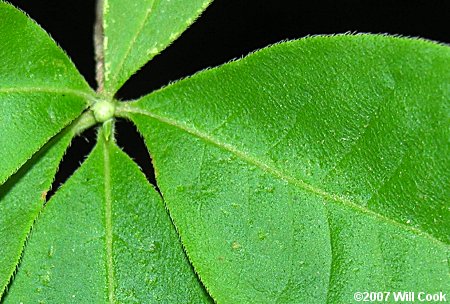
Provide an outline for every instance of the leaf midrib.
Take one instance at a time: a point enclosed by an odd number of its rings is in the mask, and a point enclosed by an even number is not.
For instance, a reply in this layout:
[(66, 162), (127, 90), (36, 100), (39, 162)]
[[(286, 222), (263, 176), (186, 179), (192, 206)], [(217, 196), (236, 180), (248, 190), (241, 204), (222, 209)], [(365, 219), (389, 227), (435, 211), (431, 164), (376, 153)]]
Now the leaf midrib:
[(141, 34), (142, 33), (147, 22), (150, 16), (153, 11), (156, 4), (159, 0), (153, 0), (150, 6), (147, 10), (145, 14), (144, 18), (142, 22), (139, 26), (137, 31), (130, 42), (130, 43), (127, 49), (118, 66), (117, 72), (115, 73), (114, 78), (112, 83), (113, 85), (117, 85), (118, 78), (124, 67), (126, 61), (130, 54), (132, 49), (138, 38)]
[[(104, 165), (104, 181), (105, 203), (105, 229), (106, 239), (105, 243), (106, 247), (106, 256), (107, 262), (106, 266), (107, 273), (108, 299), (109, 303), (114, 303), (114, 272), (113, 257), (112, 250), (113, 252), (112, 243), (113, 236), (112, 227), (112, 208), (111, 185), (111, 179), (110, 156), (109, 145), (105, 142), (103, 143)], [(103, 136), (101, 133), (99, 136)]]
[(176, 120), (153, 113), (140, 108), (135, 104), (122, 104), (117, 109), (117, 115), (129, 118), (127, 113), (144, 115), (163, 123), (177, 128), (199, 138), (204, 141), (214, 145), (233, 154), (242, 160), (257, 167), (266, 172), (276, 177), (286, 181), (306, 191), (319, 196), (328, 201), (337, 203), (348, 207), (357, 212), (369, 215), (387, 223), (401, 228), (401, 229), (409, 231), (415, 234), (426, 238), (441, 246), (449, 247), (449, 244), (424, 231), (397, 221), (360, 205), (343, 196), (328, 192), (320, 188), (307, 183), (300, 179), (296, 178), (277, 168), (264, 163), (255, 157), (240, 150), (234, 146), (224, 142), (204, 132)]
[(64, 88), (41, 87), (6, 87), (0, 88), (0, 93), (8, 93), (6, 94), (13, 93), (49, 93), (62, 94), (73, 95), (84, 99), (90, 104), (92, 104), (96, 98), (94, 95), (80, 90)]

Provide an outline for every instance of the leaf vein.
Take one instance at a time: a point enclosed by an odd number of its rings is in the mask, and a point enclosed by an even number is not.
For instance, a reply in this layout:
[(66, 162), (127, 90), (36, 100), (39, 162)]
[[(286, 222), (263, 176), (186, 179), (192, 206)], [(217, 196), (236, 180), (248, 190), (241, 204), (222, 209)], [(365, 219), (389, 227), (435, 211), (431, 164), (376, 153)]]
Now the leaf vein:
[(242, 160), (250, 164), (255, 166), (268, 173), (300, 188), (306, 191), (321, 197), (327, 201), (334, 202), (350, 208), (357, 212), (369, 215), (385, 222), (424, 237), (442, 246), (448, 247), (447, 243), (424, 231), (389, 218), (384, 215), (364, 207), (352, 201), (347, 197), (329, 192), (313, 185), (309, 184), (304, 181), (286, 173), (279, 169), (271, 165), (264, 163), (257, 158), (243, 151), (232, 145), (222, 141), (208, 134), (203, 131), (176, 120), (153, 113), (139, 108), (134, 105), (124, 104), (117, 109), (117, 114), (127, 117), (127, 113), (132, 114), (143, 115), (156, 120), (167, 125), (177, 128), (215, 146), (227, 151), (233, 154)]
[(144, 18), (137, 31), (130, 42), (130, 43), (123, 57), (118, 66), (118, 70), (114, 76), (114, 81), (116, 81), (123, 69), (125, 62), (129, 56), (134, 45), (139, 37), (143, 31), (146, 24), (151, 14), (152, 13), (157, 2), (161, 1), (159, 0), (153, 0), (146, 12)]
[(323, 179), (324, 180), (337, 168), (348, 158), (353, 154), (358, 146), (364, 139), (371, 127), (376, 123), (379, 118), (380, 120), (380, 115), (379, 115), (384, 104), (382, 100), (372, 112), (369, 120), (363, 127), (357, 138), (355, 138), (346, 151), (337, 159), (332, 168), (330, 168), (326, 174)]
[(65, 89), (46, 87), (11, 87), (9, 88), (0, 88), (0, 93), (8, 93), (6, 94), (13, 93), (48, 93), (63, 94), (74, 95), (82, 98), (87, 100), (91, 105), (95, 100), (94, 95), (79, 90), (71, 89), (63, 88)]
[(113, 236), (112, 225), (112, 208), (111, 185), (111, 174), (110, 161), (109, 148), (106, 142), (104, 142), (104, 180), (105, 202), (105, 215), (106, 249), (107, 284), (108, 286), (108, 297), (109, 303), (114, 303), (114, 270), (112, 250), (113, 250), (112, 245)]

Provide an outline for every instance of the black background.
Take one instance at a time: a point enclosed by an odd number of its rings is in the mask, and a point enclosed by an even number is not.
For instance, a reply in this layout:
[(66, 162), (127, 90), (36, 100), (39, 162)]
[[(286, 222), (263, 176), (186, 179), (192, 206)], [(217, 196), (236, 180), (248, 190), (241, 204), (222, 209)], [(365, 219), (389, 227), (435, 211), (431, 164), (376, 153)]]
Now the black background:
[[(249, 0), (216, 0), (195, 24), (190, 27), (182, 36), (129, 80), (116, 97), (123, 100), (137, 98), (173, 81), (208, 67), (215, 66), (281, 40), (301, 38), (307, 35), (355, 32), (385, 33), (419, 37), (450, 43), (450, 1), (378, 0), (353, 1)], [(16, 0), (10, 2), (25, 11), (43, 27), (60, 45), (69, 55), (91, 86), (95, 87), (95, 68), (92, 38), (95, 18), (95, 0), (72, 1), (50, 0)], [(130, 123), (120, 121), (117, 125), (117, 136), (119, 144), (137, 161), (152, 182), (153, 173), (148, 155), (138, 134)], [(64, 160), (54, 185), (59, 185), (80, 163), (93, 146), (96, 131), (90, 130), (75, 140)]]

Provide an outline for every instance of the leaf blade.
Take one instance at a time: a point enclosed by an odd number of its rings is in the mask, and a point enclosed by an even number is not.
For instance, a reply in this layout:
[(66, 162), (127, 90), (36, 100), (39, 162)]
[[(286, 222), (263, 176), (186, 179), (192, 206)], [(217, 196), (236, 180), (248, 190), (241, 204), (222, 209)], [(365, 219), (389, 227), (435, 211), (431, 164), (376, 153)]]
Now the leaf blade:
[(74, 134), (69, 131), (54, 138), (37, 153), (10, 179), (4, 184), (0, 186), (0, 228), (0, 240), (2, 245), (0, 247), (0, 281), (0, 295), (2, 295), (16, 268), (23, 250), (25, 246), (25, 242), (34, 221), (43, 207), (46, 197), (47, 191), (49, 190), (59, 163)]
[[(24, 255), (24, 259), (4, 303), (27, 299), (42, 300), (57, 299), (77, 303), (108, 302), (128, 302), (126, 303), (169, 301), (182, 302), (186, 301), (205, 302), (209, 300), (187, 262), (159, 195), (148, 183), (135, 164), (112, 142), (105, 142), (103, 135), (99, 133), (99, 142), (83, 165), (58, 192), (50, 202), (37, 222)], [(30, 297), (29, 290), (41, 289)], [(74, 218), (67, 219), (67, 214), (75, 214)], [(60, 230), (51, 229), (59, 225)], [(65, 285), (59, 284), (64, 279)]]
[(0, 67), (0, 118), (2, 125), (0, 132), (0, 157), (4, 160), (0, 164), (0, 184), (1, 184), (54, 135), (78, 116), (92, 98), (90, 88), (67, 57), (38, 25), (8, 3), (0, 2), (0, 18), (2, 19), (0, 53), (3, 61)]
[(163, 50), (179, 36), (201, 13), (212, 0), (169, 1), (165, 0), (146, 0), (134, 1), (132, 5), (124, 1), (116, 0), (104, 0), (104, 28), (105, 38), (104, 42), (105, 70), (105, 91), (112, 95), (124, 84), (126, 80), (148, 61)]
[[(432, 266), (422, 264), (402, 281), (397, 271), (388, 272), (389, 279), (379, 278), (373, 281), (394, 288), (417, 288), (417, 277), (430, 277), (434, 283), (429, 288), (438, 291), (436, 286), (446, 289), (449, 278), (447, 268), (449, 214), (446, 190), (442, 186), (448, 178), (448, 102), (450, 94), (446, 79), (450, 79), (450, 50), (446, 47), (428, 42), (380, 36), (361, 35), (357, 36), (316, 37), (278, 45), (258, 52), (242, 60), (202, 73), (152, 94), (122, 109), (134, 121), (145, 138), (158, 172), (158, 182), (172, 216), (194, 265), (217, 301), (248, 301), (252, 294), (243, 288), (234, 295), (225, 286), (231, 282), (209, 274), (222, 268), (217, 256), (225, 256), (230, 259), (227, 270), (230, 281), (244, 278), (247, 287), (263, 299), (273, 292), (271, 299), (287, 299), (301, 297), (291, 285), (308, 293), (317, 287), (322, 293), (324, 302), (327, 298), (350, 302), (349, 289), (369, 283), (364, 278), (375, 274), (377, 265), (397, 265), (428, 260)], [(294, 202), (304, 204), (315, 201), (317, 210), (310, 206), (306, 212), (292, 211), (297, 216), (317, 217), (321, 228), (315, 231), (330, 242), (319, 247), (323, 250), (307, 254), (310, 260), (321, 260), (319, 280), (295, 285), (301, 265), (288, 265), (294, 261), (299, 261), (302, 254), (284, 263), (270, 256), (281, 269), (295, 268), (291, 284), (280, 277), (274, 286), (250, 285), (262, 276), (270, 281), (270, 271), (256, 266), (268, 261), (251, 255), (263, 255), (256, 226), (268, 226), (262, 218), (270, 218), (264, 208), (274, 211), (274, 219), (290, 238), (298, 237), (294, 228), (309, 232), (306, 223), (296, 223), (293, 228), (283, 222)], [(376, 255), (359, 250), (356, 243), (347, 244), (338, 231), (349, 231), (342, 223), (336, 227), (328, 222), (339, 222), (337, 214), (352, 214), (355, 220), (362, 219), (370, 229), (355, 225), (353, 233), (384, 249), (387, 261)], [(341, 255), (358, 262), (348, 262), (339, 280), (333, 279), (333, 264), (336, 260), (333, 247), (341, 248)], [(419, 253), (413, 253), (397, 239), (390, 237), (386, 231), (407, 234), (413, 248), (422, 248)], [(234, 190), (244, 186), (251, 192), (267, 188), (264, 195), (254, 194), (258, 199), (239, 196)], [(362, 261), (374, 262), (361, 270), (346, 284), (343, 278)], [(248, 201), (247, 218), (237, 214), (231, 204)], [(214, 230), (220, 237), (211, 237), (207, 227), (233, 227), (231, 235)], [(240, 276), (231, 269), (237, 267), (258, 268), (257, 277), (247, 273)], [(212, 238), (209, 248), (220, 248), (205, 256), (201, 238)], [(201, 168), (194, 183), (191, 175), (182, 172), (197, 167)], [(243, 238), (251, 249), (245, 250), (241, 243), (229, 240), (230, 236)], [(279, 235), (266, 245), (273, 246), (287, 243)], [(230, 251), (243, 248), (247, 260)], [(396, 243), (402, 250), (397, 261), (393, 255)], [(202, 148), (207, 150), (208, 162), (200, 159)], [(219, 238), (228, 239), (228, 248), (220, 242)], [(414, 179), (414, 176), (431, 176), (431, 179)], [(201, 228), (191, 227), (195, 218)], [(407, 190), (403, 196), (398, 190), (400, 186)], [(439, 258), (428, 255), (435, 249)], [(340, 247), (333, 243), (332, 238), (339, 240)], [(232, 172), (242, 172), (242, 179)], [(376, 198), (382, 192), (384, 199)]]

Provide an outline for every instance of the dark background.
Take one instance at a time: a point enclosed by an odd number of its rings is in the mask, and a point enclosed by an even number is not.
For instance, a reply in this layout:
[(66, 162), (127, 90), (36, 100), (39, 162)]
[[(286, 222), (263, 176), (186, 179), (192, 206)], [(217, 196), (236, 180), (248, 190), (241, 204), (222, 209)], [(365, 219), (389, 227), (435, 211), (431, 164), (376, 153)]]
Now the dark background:
[[(437, 1), (393, 0), (389, 1), (373, 0), (338, 1), (264, 0), (216, 0), (206, 11), (199, 20), (168, 48), (129, 80), (116, 96), (121, 100), (133, 99), (148, 93), (170, 82), (208, 67), (215, 66), (281, 40), (301, 38), (307, 35), (353, 32), (387, 33), (426, 38), (450, 44), (450, 0)], [(25, 11), (43, 27), (60, 45), (69, 55), (91, 86), (95, 87), (95, 68), (92, 38), (95, 15), (95, 0), (72, 1), (50, 0), (15, 0), (10, 2)], [(152, 182), (153, 173), (148, 154), (138, 134), (130, 123), (120, 120), (117, 125), (117, 137), (119, 145), (138, 162)], [(91, 149), (95, 141), (95, 130), (90, 130), (75, 140), (62, 164), (54, 185), (58, 185), (73, 172)]]

